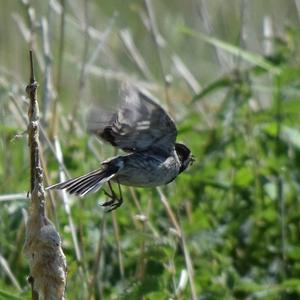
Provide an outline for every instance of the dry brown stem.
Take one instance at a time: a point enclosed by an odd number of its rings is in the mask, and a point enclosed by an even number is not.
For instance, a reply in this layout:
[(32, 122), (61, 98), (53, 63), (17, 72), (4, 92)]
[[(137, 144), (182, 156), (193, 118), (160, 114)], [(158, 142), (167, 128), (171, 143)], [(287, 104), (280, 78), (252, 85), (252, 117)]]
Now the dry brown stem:
[(66, 281), (66, 262), (64, 254), (62, 250), (60, 237), (54, 226), (47, 217), (45, 213), (45, 195), (43, 183), (43, 171), (41, 167), (39, 151), (39, 118), (37, 98), (37, 82), (35, 82), (32, 59), (32, 51), (30, 51), (30, 65), (31, 69), (30, 82), (26, 89), (30, 101), (28, 114), (29, 120), (28, 130), (29, 138), (30, 159), (31, 181), (31, 188), (30, 186), (31, 198), (28, 219), (26, 226), (26, 237), (24, 251), (29, 260), (30, 272), (30, 276), (29, 281), (32, 287), (32, 300), (39, 299), (39, 296), (46, 300), (63, 300)]

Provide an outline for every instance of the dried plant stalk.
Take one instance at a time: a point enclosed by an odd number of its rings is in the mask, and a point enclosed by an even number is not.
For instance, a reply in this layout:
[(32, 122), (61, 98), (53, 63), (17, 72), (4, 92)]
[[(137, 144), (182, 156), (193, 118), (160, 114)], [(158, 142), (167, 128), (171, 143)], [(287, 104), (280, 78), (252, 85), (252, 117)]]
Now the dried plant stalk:
[(37, 82), (35, 82), (32, 59), (32, 51), (30, 51), (30, 63), (31, 69), (30, 82), (26, 89), (30, 101), (28, 114), (29, 118), (28, 132), (29, 136), (30, 161), (31, 179), (31, 198), (28, 219), (26, 226), (26, 237), (24, 251), (29, 260), (30, 272), (31, 274), (29, 280), (32, 286), (32, 300), (39, 299), (39, 295), (46, 300), (63, 300), (66, 281), (66, 260), (62, 250), (60, 237), (54, 226), (47, 217), (45, 213), (45, 195), (43, 183), (43, 171), (41, 167), (39, 152), (39, 122), (37, 96)]

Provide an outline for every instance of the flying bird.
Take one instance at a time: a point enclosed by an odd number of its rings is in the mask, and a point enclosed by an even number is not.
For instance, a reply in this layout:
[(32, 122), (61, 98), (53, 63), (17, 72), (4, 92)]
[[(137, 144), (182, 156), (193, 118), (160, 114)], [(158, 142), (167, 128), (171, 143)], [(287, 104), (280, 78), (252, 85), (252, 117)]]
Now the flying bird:
[(110, 184), (111, 181), (123, 185), (135, 187), (154, 187), (167, 184), (172, 181), (192, 163), (194, 159), (188, 147), (182, 143), (176, 143), (177, 130), (175, 123), (172, 119), (166, 112), (147, 92), (125, 83), (121, 88), (120, 95), (120, 104), (117, 110), (113, 112), (109, 112), (104, 110), (92, 110), (88, 119), (88, 131), (94, 134), (101, 139), (115, 147), (124, 150), (126, 154), (113, 157), (101, 162), (101, 167), (82, 176), (78, 177), (50, 186), (46, 189), (65, 189), (68, 193), (77, 195), (82, 197), (91, 192), (95, 192), (101, 188), (105, 182), (109, 184), (111, 194), (105, 192), (111, 199), (103, 203), (102, 205), (109, 208), (109, 212), (122, 204), (122, 197), (117, 197)]

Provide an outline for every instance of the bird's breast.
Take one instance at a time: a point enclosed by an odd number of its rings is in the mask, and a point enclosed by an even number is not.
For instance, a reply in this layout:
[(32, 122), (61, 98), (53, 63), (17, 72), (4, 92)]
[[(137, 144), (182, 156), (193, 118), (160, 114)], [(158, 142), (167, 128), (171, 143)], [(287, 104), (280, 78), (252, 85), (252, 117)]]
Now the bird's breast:
[(129, 186), (140, 187), (153, 187), (163, 185), (168, 183), (174, 179), (179, 173), (180, 165), (177, 156), (172, 155), (165, 157), (154, 155), (136, 153), (126, 156), (124, 160), (124, 166), (116, 175), (113, 180), (117, 181), (121, 184)]

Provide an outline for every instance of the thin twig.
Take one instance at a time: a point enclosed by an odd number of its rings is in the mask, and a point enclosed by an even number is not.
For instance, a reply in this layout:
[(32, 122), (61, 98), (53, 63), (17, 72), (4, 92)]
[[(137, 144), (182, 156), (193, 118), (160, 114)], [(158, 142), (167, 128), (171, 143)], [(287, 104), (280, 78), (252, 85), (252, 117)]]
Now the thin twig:
[(97, 45), (94, 50), (90, 56), (89, 60), (87, 61), (86, 68), (87, 70), (89, 67), (89, 66), (93, 65), (96, 60), (101, 52), (106, 48), (108, 41), (108, 39), (113, 29), (113, 25), (115, 24), (116, 14), (117, 16), (116, 12), (111, 18), (109, 22), (108, 23), (107, 27), (103, 33), (101, 35), (100, 33), (99, 41), (97, 44)]
[[(68, 222), (70, 229), (74, 247), (75, 248), (75, 252), (76, 258), (79, 263), (82, 263), (82, 257), (76, 232), (76, 230), (71, 211), (69, 203), (69, 197), (66, 191), (61, 189), (60, 194), (63, 201), (64, 207), (64, 208), (68, 218)], [(60, 165), (59, 176), (60, 181), (62, 182), (66, 180), (66, 175), (64, 171), (61, 167), (62, 165), (63, 167), (63, 157), (60, 143), (57, 137), (54, 140), (54, 147), (56, 155), (56, 157)]]
[(183, 78), (191, 89), (192, 89), (195, 94), (199, 93), (201, 91), (201, 87), (200, 85), (194, 76), (184, 63), (180, 57), (176, 54), (175, 53), (172, 57), (172, 60), (177, 71)]
[[(88, 299), (93, 299), (93, 294), (92, 296), (93, 288), (97, 280), (97, 279), (99, 272), (100, 264), (102, 256), (104, 244), (104, 235), (106, 223), (106, 217), (105, 219), (106, 214), (104, 213), (102, 216), (101, 220), (102, 220), (99, 232), (99, 239), (98, 246), (94, 263), (94, 268), (91, 282), (90, 280), (89, 290), (89, 294)], [(102, 290), (101, 287), (100, 290)], [(103, 298), (102, 296), (101, 299)]]
[(124, 46), (140, 71), (144, 76), (146, 78), (149, 80), (153, 77), (152, 76), (148, 67), (145, 61), (136, 46), (133, 40), (131, 33), (127, 27), (126, 29), (120, 30), (119, 34), (122, 42), (123, 42)]
[(53, 137), (57, 135), (58, 123), (59, 122), (58, 115), (58, 101), (59, 97), (61, 94), (61, 83), (63, 67), (64, 44), (65, 24), (65, 0), (61, 0), (61, 7), (62, 7), (60, 23), (60, 38), (59, 45), (58, 66), (56, 88), (57, 93), (53, 103), (52, 120), (51, 137)]
[[(146, 260), (145, 255), (145, 240), (144, 238), (141, 240), (139, 254), (139, 261), (136, 268), (136, 276), (139, 281), (142, 281), (144, 277), (145, 273), (145, 264)], [(136, 216), (136, 218), (141, 224), (142, 225), (141, 232), (143, 235), (145, 232), (145, 226), (147, 221), (147, 217), (144, 215), (138, 215), (140, 216)]]
[(176, 218), (176, 217), (170, 205), (169, 204), (167, 199), (163, 193), (160, 188), (157, 188), (158, 194), (159, 192), (160, 199), (166, 211), (171, 223), (174, 227), (177, 235), (180, 240), (182, 249), (184, 254), (185, 261), (187, 269), (191, 291), (192, 300), (196, 300), (197, 298), (195, 285), (193, 276), (194, 276), (193, 266), (192, 263), (188, 249), (186, 243), (184, 233), (182, 230), (180, 225)]
[[(208, 1), (202, 0), (194, 0), (195, 6), (196, 6), (196, 10), (202, 22), (204, 29), (207, 35), (211, 35), (215, 33), (215, 29), (211, 20), (211, 15), (208, 10)], [(215, 46), (213, 46), (213, 47), (215, 51), (215, 56), (221, 68), (221, 73), (226, 73), (233, 68), (233, 60), (231, 56), (221, 49)]]
[(19, 193), (17, 194), (8, 194), (0, 195), (0, 202), (9, 201), (24, 200), (28, 200), (27, 194), (25, 193)]
[(84, 47), (82, 57), (80, 72), (79, 81), (79, 86), (78, 95), (76, 98), (73, 108), (71, 118), (70, 131), (72, 132), (74, 129), (74, 122), (76, 118), (78, 110), (80, 106), (80, 102), (81, 102), (84, 95), (84, 89), (86, 81), (86, 70), (88, 54), (89, 39), (88, 30), (88, 0), (84, 0), (84, 32), (83, 30), (84, 38)]
[[(78, 22), (78, 18), (75, 18), (65, 12), (65, 22), (69, 25), (73, 26), (74, 28), (75, 29), (82, 30), (82, 25)], [(103, 38), (103, 34), (105, 34), (98, 30), (94, 27), (90, 26), (88, 26), (88, 33), (89, 37), (95, 40), (99, 40), (99, 41)], [(52, 0), (51, 2), (50, 0), (50, 5), (53, 11), (57, 14), (61, 16), (63, 9), (62, 3), (58, 4), (60, 3), (56, 0)]]
[[(283, 191), (283, 182), (281, 173), (282, 171), (281, 165), (278, 165), (276, 175), (276, 187), (278, 204), (280, 228), (281, 234), (281, 253), (283, 264), (283, 271), (285, 277), (286, 275), (286, 236), (285, 205), (285, 201)], [(281, 82), (280, 78), (276, 77), (274, 82), (277, 88), (274, 95), (274, 99), (276, 107), (276, 153), (278, 156), (282, 152), (281, 147), (282, 124), (283, 120), (282, 109)]]
[(124, 267), (123, 257), (122, 255), (120, 239), (119, 228), (116, 217), (116, 212), (114, 211), (112, 211), (112, 218), (114, 234), (117, 246), (118, 256), (119, 263), (119, 267), (120, 273), (122, 280), (124, 280), (124, 272), (125, 274)]
[(42, 55), (40, 50), (39, 49), (38, 43), (36, 43), (35, 35), (37, 30), (39, 26), (39, 24), (36, 19), (36, 13), (34, 8), (31, 4), (31, 1), (21, 1), (25, 10), (26, 15), (27, 19), (27, 22), (25, 23), (22, 17), (16, 13), (13, 14), (13, 17), (18, 26), (20, 31), (22, 34), (24, 39), (28, 44), (30, 49), (33, 49), (36, 59), (38, 63), (37, 65), (43, 73), (45, 67), (44, 64)]
[(160, 47), (158, 43), (158, 35), (157, 24), (156, 26), (154, 11), (152, 5), (151, 0), (144, 0), (144, 3), (149, 20), (150, 28), (151, 35), (154, 43), (154, 46), (158, 61), (161, 73), (162, 78), (164, 83), (165, 98), (167, 107), (169, 112), (172, 114), (172, 109), (170, 101), (169, 93), (168, 91), (169, 83), (167, 79), (162, 60), (160, 51)]
[(8, 263), (4, 257), (0, 254), (0, 265), (2, 270), (6, 273), (8, 277), (19, 292), (22, 291), (21, 287), (19, 283), (16, 278), (12, 272), (12, 271)]
[(268, 57), (272, 57), (274, 54), (274, 31), (272, 19), (271, 17), (266, 15), (263, 19), (263, 35), (264, 39), (263, 42), (263, 46), (264, 56)]
[(44, 80), (43, 103), (43, 121), (47, 120), (47, 114), (50, 103), (52, 100), (54, 96), (52, 78), (51, 56), (51, 53), (49, 39), (49, 28), (47, 20), (44, 18), (42, 18), (41, 23), (43, 42), (43, 53), (45, 64)]

